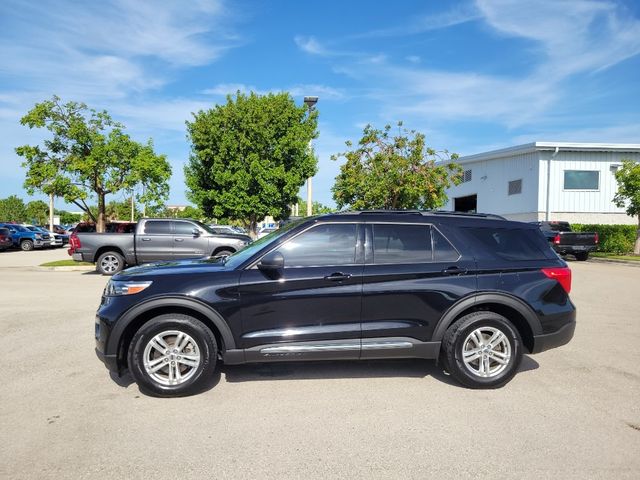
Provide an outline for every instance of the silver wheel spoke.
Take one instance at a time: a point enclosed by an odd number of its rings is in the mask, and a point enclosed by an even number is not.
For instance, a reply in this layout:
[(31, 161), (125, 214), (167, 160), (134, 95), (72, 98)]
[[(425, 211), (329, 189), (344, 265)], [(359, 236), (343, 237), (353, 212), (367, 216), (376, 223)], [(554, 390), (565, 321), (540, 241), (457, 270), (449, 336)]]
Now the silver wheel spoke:
[(483, 338), (481, 332), (478, 330), (477, 330), (473, 332), (473, 338), (476, 344), (476, 346), (480, 347), (484, 345), (483, 340)]
[(188, 334), (179, 330), (168, 330), (160, 333), (151, 338), (146, 345), (143, 354), (144, 368), (146, 372), (153, 381), (159, 384), (168, 386), (179, 385), (185, 382), (195, 374), (202, 360), (202, 356), (194, 339)]
[(475, 350), (470, 350), (463, 352), (463, 357), (464, 361), (468, 363), (477, 359), (480, 355), (480, 349), (473, 349)]
[(510, 359), (510, 356), (505, 354), (502, 352), (493, 351), (493, 360), (503, 365), (509, 364), (508, 363)]
[(500, 331), (498, 331), (489, 339), (488, 344), (493, 348), (505, 338), (504, 334)]

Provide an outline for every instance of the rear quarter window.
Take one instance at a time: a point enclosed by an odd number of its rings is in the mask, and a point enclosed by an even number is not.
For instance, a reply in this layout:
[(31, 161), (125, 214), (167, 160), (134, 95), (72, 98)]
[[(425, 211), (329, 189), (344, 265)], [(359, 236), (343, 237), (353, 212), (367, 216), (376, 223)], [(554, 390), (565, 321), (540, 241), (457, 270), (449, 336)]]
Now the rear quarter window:
[(473, 241), (500, 259), (516, 261), (529, 260), (541, 260), (549, 258), (550, 247), (545, 239), (539, 230), (535, 229), (501, 228), (466, 228), (467, 232)]

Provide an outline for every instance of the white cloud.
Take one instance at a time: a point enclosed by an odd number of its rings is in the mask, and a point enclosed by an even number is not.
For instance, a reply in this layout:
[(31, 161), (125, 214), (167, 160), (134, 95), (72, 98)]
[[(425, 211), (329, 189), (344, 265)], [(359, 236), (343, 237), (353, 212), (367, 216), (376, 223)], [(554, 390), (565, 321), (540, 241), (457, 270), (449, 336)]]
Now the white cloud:
[(411, 63), (416, 64), (420, 63), (421, 61), (421, 57), (417, 55), (411, 55), (404, 58)]
[(278, 88), (261, 89), (254, 86), (240, 83), (221, 83), (202, 91), (203, 94), (218, 96), (234, 95), (237, 91), (245, 93), (253, 92), (260, 95), (264, 95), (269, 93), (288, 92), (293, 98), (302, 97), (308, 95), (315, 95), (319, 97), (323, 100), (335, 100), (344, 98), (345, 94), (343, 90), (324, 85), (316, 84), (296, 84), (288, 87)]
[(294, 39), (297, 46), (303, 51), (310, 54), (323, 56), (327, 55), (331, 55), (331, 53), (313, 37), (297, 36)]

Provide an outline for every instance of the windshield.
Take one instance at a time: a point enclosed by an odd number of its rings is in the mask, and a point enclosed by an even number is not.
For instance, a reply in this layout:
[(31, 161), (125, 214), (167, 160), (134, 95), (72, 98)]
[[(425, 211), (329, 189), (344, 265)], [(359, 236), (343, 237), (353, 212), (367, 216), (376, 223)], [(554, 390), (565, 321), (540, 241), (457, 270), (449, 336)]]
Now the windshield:
[(207, 232), (207, 233), (212, 234), (216, 234), (216, 233), (212, 228), (205, 224), (201, 222), (197, 221), (194, 220), (193, 223), (194, 223), (199, 227)]
[(224, 263), (231, 268), (236, 268), (262, 249), (275, 242), (287, 232), (299, 224), (304, 220), (299, 220), (287, 224), (263, 237), (253, 242), (243, 249), (226, 258)]

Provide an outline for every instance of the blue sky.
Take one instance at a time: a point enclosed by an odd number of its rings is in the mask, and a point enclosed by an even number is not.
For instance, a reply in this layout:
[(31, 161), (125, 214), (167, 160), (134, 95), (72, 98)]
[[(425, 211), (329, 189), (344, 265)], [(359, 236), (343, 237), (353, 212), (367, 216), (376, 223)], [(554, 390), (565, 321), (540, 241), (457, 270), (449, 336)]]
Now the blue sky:
[(330, 188), (340, 165), (328, 157), (343, 150), (344, 140), (357, 139), (365, 123), (381, 126), (403, 120), (406, 126), (426, 133), (429, 145), (465, 155), (535, 140), (640, 143), (640, 1), (489, 0), (436, 2), (300, 1), (197, 0), (186, 2), (121, 0), (96, 2), (3, 0), (0, 5), (0, 198), (14, 193), (26, 197), (21, 187), (25, 175), (13, 150), (16, 145), (39, 142), (40, 134), (19, 125), (18, 120), (34, 103), (57, 94), (65, 100), (83, 101), (95, 108), (109, 110), (140, 141), (152, 136), (158, 152), (167, 154), (174, 168), (169, 204), (186, 204), (182, 167), (190, 154), (184, 124), (190, 113), (224, 101), (225, 95), (236, 90), (264, 92), (288, 90), (301, 103), (303, 95), (319, 95), (320, 135), (315, 144), (320, 169), (314, 184), (315, 199), (332, 204)]

